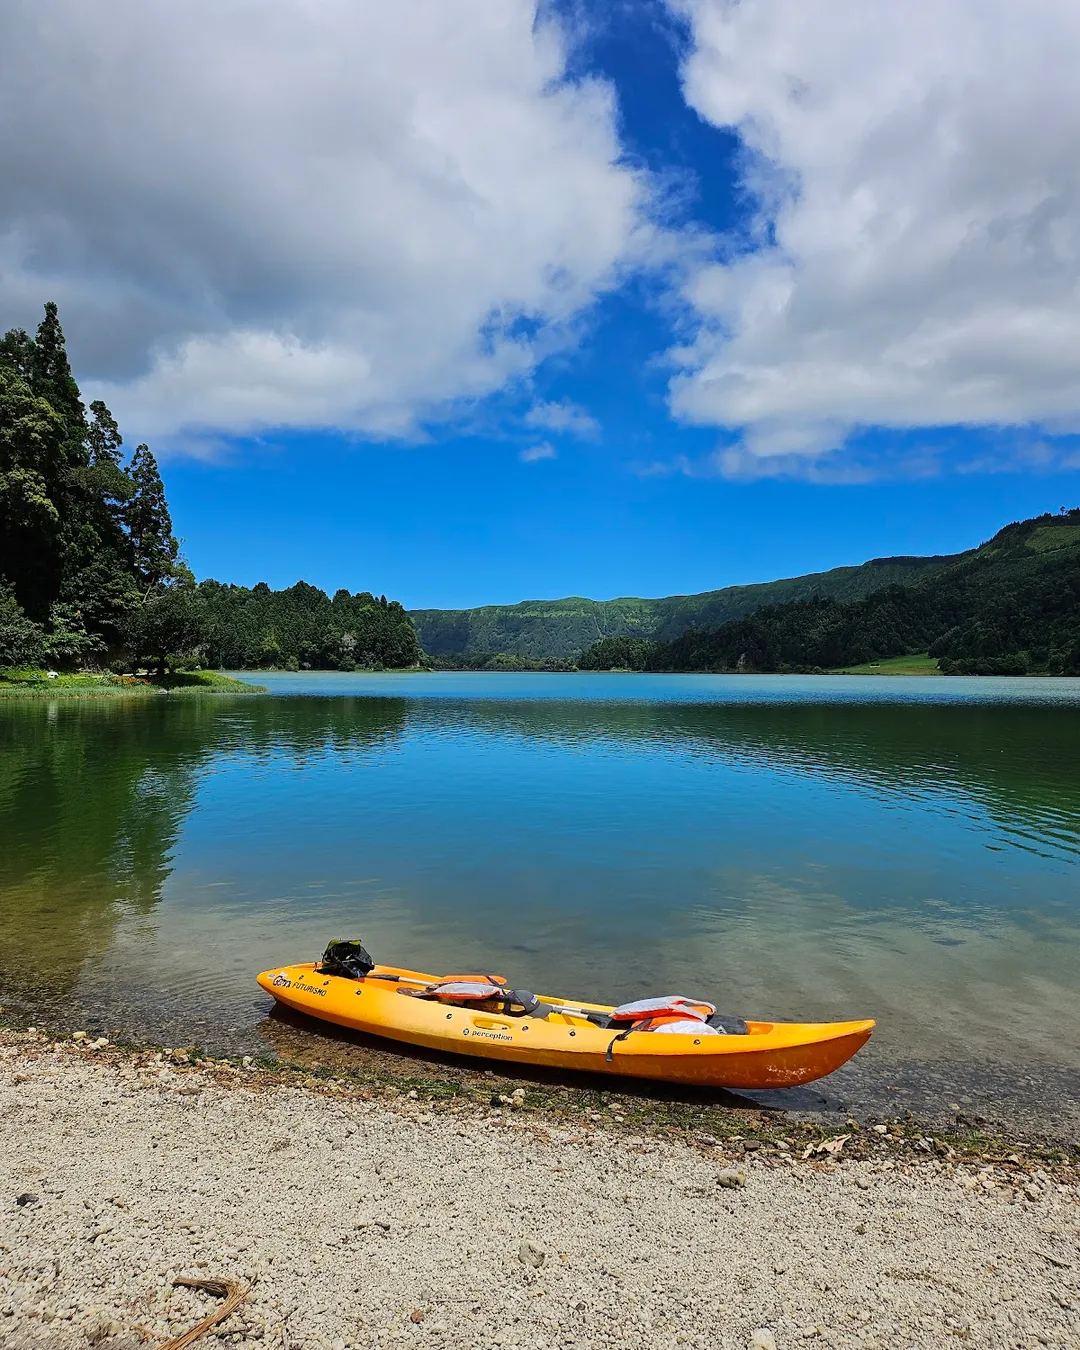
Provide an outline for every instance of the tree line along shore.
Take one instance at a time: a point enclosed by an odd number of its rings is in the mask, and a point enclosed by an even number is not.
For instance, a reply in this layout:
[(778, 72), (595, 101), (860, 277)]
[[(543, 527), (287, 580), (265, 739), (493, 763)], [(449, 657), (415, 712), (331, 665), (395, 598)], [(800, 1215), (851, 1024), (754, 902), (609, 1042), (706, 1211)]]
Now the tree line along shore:
[(944, 558), (887, 558), (811, 576), (664, 600), (552, 601), (465, 611), (412, 611), (384, 595), (340, 589), (332, 595), (303, 581), (283, 590), (195, 579), (180, 551), (156, 458), (145, 443), (127, 455), (118, 425), (103, 401), (84, 404), (69, 363), (57, 309), (51, 302), (34, 336), (15, 328), (0, 338), (0, 692), (107, 692), (248, 689), (207, 672), (225, 670), (398, 670), (402, 669), (795, 673), (832, 671), (1001, 675), (1080, 675), (1080, 508), (1009, 524), (976, 550)]

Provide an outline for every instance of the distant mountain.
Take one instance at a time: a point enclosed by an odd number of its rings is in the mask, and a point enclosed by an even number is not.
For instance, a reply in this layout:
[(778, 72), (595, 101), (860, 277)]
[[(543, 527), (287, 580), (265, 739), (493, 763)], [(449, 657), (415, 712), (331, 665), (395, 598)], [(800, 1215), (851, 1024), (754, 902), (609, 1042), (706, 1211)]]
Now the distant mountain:
[(693, 628), (712, 628), (747, 615), (766, 605), (786, 604), (821, 596), (840, 601), (858, 600), (891, 585), (909, 584), (967, 555), (878, 558), (865, 563), (797, 577), (682, 596), (645, 599), (632, 597), (598, 601), (578, 597), (458, 610), (409, 610), (423, 650), (434, 657), (508, 653), (535, 659), (573, 657), (602, 638), (630, 637), (669, 642)]
[(696, 627), (667, 642), (605, 640), (582, 653), (581, 666), (591, 669), (623, 667), (661, 671), (740, 671), (777, 672), (845, 668), (889, 658), (928, 652), (943, 673), (1016, 675), (1032, 672), (1080, 675), (1080, 509), (1012, 523), (974, 551), (936, 562), (907, 584), (891, 584), (847, 602), (819, 591), (808, 599), (762, 606), (753, 613), (713, 627)]

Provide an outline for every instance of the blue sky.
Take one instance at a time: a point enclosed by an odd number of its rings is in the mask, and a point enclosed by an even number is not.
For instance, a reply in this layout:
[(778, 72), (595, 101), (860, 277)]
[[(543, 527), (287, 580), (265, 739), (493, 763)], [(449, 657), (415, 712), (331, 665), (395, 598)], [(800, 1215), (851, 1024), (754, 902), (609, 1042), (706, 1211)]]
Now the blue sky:
[[(140, 53), (139, 125), (109, 120), (94, 89), (43, 90), (34, 154), (0, 144), (20, 187), (0, 224), (0, 299), (9, 322), (29, 323), (43, 298), (59, 300), (79, 378), (115, 408), (130, 443), (145, 435), (159, 452), (177, 530), (199, 577), (383, 591), (412, 607), (456, 607), (557, 595), (663, 595), (790, 575), (889, 554), (952, 552), (979, 542), (1009, 520), (1080, 502), (1080, 306), (1072, 55), (1080, 56), (1080, 32), (1067, 5), (1035, 0), (1017, 48), (1008, 9), (964, 0), (915, 5), (904, 15), (843, 0), (560, 4), (535, 13), (526, 0), (465, 0), (450, 30), (431, 1), (428, 25), (384, 5), (325, 9), (302, 0), (269, 0), (267, 34), (249, 37), (238, 0), (194, 0), (183, 20), (149, 19), (133, 0), (58, 0), (107, 62), (113, 23)], [(55, 65), (62, 37), (35, 26), (30, 1), (17, 0), (11, 79)], [(101, 143), (101, 162), (61, 173)], [(242, 58), (250, 78), (238, 91), (231, 69)]]

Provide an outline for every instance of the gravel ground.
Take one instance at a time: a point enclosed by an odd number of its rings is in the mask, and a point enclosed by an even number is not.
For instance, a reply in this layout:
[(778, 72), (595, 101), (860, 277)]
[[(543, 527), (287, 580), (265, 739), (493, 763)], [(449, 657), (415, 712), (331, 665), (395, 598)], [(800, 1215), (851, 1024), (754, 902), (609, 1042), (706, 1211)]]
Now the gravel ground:
[(171, 1285), (177, 1274), (237, 1278), (253, 1286), (247, 1303), (201, 1342), (322, 1350), (382, 1346), (498, 1350), (697, 1347), (701, 1350), (806, 1347), (1080, 1346), (1080, 1198), (1074, 1176), (1034, 1171), (1018, 1182), (991, 1167), (946, 1162), (832, 1161), (826, 1149), (811, 1157), (733, 1155), (730, 1145), (641, 1135), (594, 1122), (557, 1126), (539, 1112), (367, 1097), (171, 1065), (161, 1058), (38, 1044), (8, 1034), (1, 1039), (0, 1346), (116, 1349), (159, 1343), (194, 1324), (216, 1305), (210, 1296)]

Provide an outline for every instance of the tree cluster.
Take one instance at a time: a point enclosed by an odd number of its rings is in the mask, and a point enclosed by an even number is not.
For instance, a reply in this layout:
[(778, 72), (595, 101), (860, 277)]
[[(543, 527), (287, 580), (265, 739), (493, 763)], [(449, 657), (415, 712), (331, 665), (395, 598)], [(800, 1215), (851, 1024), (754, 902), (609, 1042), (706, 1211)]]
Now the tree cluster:
[(421, 653), (411, 622), (399, 602), (340, 590), (332, 597), (304, 583), (276, 593), (263, 583), (251, 589), (196, 581), (180, 557), (162, 481), (152, 452), (142, 443), (127, 460), (117, 422), (102, 401), (85, 408), (70, 366), (55, 304), (49, 304), (34, 337), (16, 328), (0, 339), (0, 667), (144, 666), (162, 673), (179, 662), (234, 667), (285, 666), (351, 670), (358, 666), (406, 666), (416, 664)]
[(603, 638), (585, 650), (579, 658), (579, 669), (592, 671), (611, 670), (628, 670), (641, 671), (649, 668), (653, 656), (664, 644), (645, 638), (622, 636)]
[(140, 611), (164, 588), (190, 580), (178, 563), (178, 550), (156, 462), (147, 445), (139, 445), (126, 463), (118, 426), (105, 404), (96, 400), (86, 410), (70, 368), (55, 304), (49, 304), (34, 337), (17, 328), (0, 339), (0, 665), (80, 664), (138, 638)]
[(425, 655), (425, 661), (430, 669), (446, 671), (476, 671), (520, 673), (531, 672), (565, 673), (577, 670), (576, 662), (572, 659), (556, 657), (530, 657), (511, 652), (455, 654), (435, 656)]
[(364, 592), (353, 594), (340, 588), (331, 599), (323, 590), (303, 582), (276, 592), (263, 582), (249, 588), (208, 581), (199, 584), (198, 593), (207, 613), (205, 648), (207, 664), (230, 669), (264, 668), (350, 670), (358, 668), (398, 668), (417, 665), (422, 655), (415, 631), (401, 603)]
[(611, 638), (596, 643), (580, 656), (582, 669), (738, 672), (814, 672), (859, 665), (890, 657), (930, 652), (945, 674), (1010, 674), (1043, 673), (1080, 675), (1080, 512), (1079, 508), (1008, 525), (983, 546), (932, 572), (916, 585), (892, 585), (851, 603), (824, 597), (786, 604), (764, 606), (751, 615), (710, 629), (693, 628), (671, 642)]

